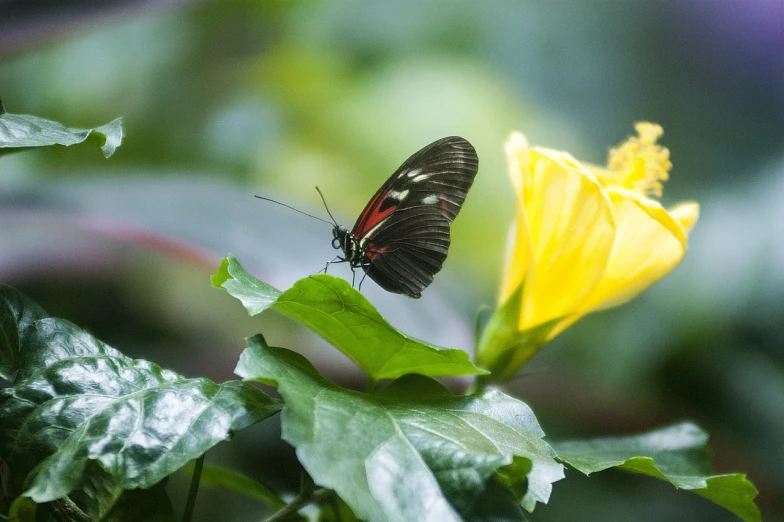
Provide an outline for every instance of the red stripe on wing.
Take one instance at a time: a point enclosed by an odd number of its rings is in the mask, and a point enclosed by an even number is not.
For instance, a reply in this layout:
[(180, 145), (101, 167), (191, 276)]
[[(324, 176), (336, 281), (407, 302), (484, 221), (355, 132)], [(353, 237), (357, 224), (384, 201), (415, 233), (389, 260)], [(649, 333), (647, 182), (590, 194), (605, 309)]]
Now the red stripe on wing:
[(358, 219), (352, 231), (354, 236), (357, 240), (361, 239), (366, 233), (385, 218), (394, 212), (399, 207), (396, 205), (391, 205), (381, 211), (380, 205), (386, 200), (387, 191), (378, 191)]
[(377, 248), (371, 243), (370, 243), (365, 253), (366, 256), (371, 262), (377, 260), (378, 256), (382, 255), (390, 249), (386, 246), (382, 246), (384, 247)]

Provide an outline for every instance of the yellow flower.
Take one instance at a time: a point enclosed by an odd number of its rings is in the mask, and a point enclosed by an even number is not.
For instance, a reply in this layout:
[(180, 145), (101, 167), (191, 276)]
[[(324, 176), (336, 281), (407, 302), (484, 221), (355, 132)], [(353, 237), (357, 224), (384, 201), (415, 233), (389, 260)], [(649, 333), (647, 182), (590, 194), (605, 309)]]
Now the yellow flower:
[(639, 122), (635, 127), (638, 134), (610, 152), (607, 168), (580, 162), (565, 152), (529, 146), (521, 133), (514, 133), (505, 145), (510, 176), (517, 195), (518, 203), (500, 294), (500, 306), (489, 323), (477, 349), (477, 363), (491, 370), (495, 381), (509, 379), (544, 344), (589, 312), (619, 305), (631, 299), (673, 269), (685, 254), (689, 232), (698, 219), (699, 207), (695, 202), (682, 203), (667, 211), (654, 197), (661, 197), (662, 183), (668, 179), (670, 170), (669, 151), (656, 143), (662, 132), (661, 126)]

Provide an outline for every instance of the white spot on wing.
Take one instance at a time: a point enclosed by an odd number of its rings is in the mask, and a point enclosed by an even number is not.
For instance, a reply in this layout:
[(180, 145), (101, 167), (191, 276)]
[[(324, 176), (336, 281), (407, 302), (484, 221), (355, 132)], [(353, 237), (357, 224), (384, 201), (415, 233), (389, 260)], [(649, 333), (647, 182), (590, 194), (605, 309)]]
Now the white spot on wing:
[(411, 178), (412, 178), (421, 174), (421, 169), (413, 169), (404, 173), (406, 177)]
[(412, 181), (415, 182), (419, 182), (425, 180), (430, 177), (430, 174), (421, 174), (414, 177), (413, 177)]
[(422, 204), (429, 205), (436, 204), (438, 201), (438, 197), (435, 195), (429, 195), (424, 198), (421, 201)]
[(390, 191), (387, 195), (388, 198), (391, 198), (401, 202), (406, 198), (409, 193), (408, 189), (401, 191)]

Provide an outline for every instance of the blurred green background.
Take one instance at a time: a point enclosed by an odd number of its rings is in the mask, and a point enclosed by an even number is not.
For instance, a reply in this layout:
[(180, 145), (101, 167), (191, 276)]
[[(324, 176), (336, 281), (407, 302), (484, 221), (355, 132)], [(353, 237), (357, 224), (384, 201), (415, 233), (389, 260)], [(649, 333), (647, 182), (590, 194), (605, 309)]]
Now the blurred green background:
[[(361, 385), (362, 377), (330, 347), (276, 315), (249, 318), (237, 302), (210, 287), (208, 277), (223, 256), (232, 251), (246, 267), (281, 288), (320, 269), (333, 255), (328, 226), (252, 197), (260, 193), (324, 216), (315, 187), (318, 183), (338, 220), (349, 227), (369, 197), (407, 156), (438, 137), (455, 134), (471, 140), (480, 155), (480, 174), (453, 229), (453, 244), (445, 268), (419, 302), (386, 294), (367, 281), (362, 290), (397, 327), (434, 343), (471, 349), (475, 311), (494, 301), (507, 228), (514, 210), (501, 146), (511, 130), (524, 131), (532, 143), (567, 150), (579, 158), (598, 163), (644, 119), (662, 124), (674, 166), (664, 197), (665, 205), (692, 198), (703, 206), (685, 261), (669, 276), (629, 305), (585, 318), (546, 348), (507, 390), (530, 403), (551, 438), (631, 434), (689, 418), (711, 432), (716, 472), (746, 472), (759, 488), (763, 520), (784, 520), (784, 3), (773, 0), (692, 0), (553, 2), (515, 1), (386, 2), (382, 1), (39, 1), (0, 2), (0, 93), (9, 112), (34, 114), (77, 127), (93, 127), (122, 115), (127, 137), (109, 161), (91, 147), (35, 151), (0, 158), (0, 281), (21, 288), (53, 314), (70, 319), (130, 355), (148, 358), (190, 376), (230, 379), (245, 337), (261, 330), (272, 343), (302, 350), (325, 373), (349, 386)], [(734, 517), (700, 498), (643, 477), (606, 473), (587, 479), (572, 470), (555, 488), (549, 505), (537, 507), (530, 520), (730, 520)], [(206, 461), (234, 468), (284, 493), (297, 487), (288, 447), (272, 442), (279, 428), (271, 421), (242, 432), (210, 453)], [(205, 488), (196, 506), (200, 520), (258, 520), (265, 506)], [(176, 476), (170, 486), (177, 506), (188, 480)], [(351, 277), (345, 265), (330, 273)]]

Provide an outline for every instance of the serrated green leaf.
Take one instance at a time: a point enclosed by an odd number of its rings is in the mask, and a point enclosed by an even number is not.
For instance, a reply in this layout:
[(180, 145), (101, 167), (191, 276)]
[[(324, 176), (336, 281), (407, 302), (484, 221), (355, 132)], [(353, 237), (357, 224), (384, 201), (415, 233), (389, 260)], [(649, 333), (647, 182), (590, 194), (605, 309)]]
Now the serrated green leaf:
[(729, 510), (747, 522), (756, 522), (762, 519), (754, 500), (758, 491), (744, 474), (711, 475), (707, 444), (708, 435), (692, 423), (684, 423), (675, 426), (636, 436), (617, 438), (606, 438), (583, 441), (570, 441), (553, 443), (559, 458), (587, 475), (613, 467), (624, 470), (644, 474), (671, 482), (676, 488), (689, 490), (700, 495)]
[(107, 124), (93, 129), (71, 129), (57, 122), (30, 115), (12, 114), (3, 110), (0, 114), (0, 155), (6, 154), (29, 148), (59, 145), (68, 146), (84, 142), (88, 140), (96, 142), (100, 147), (105, 157), (110, 157), (120, 145), (122, 140), (122, 121), (118, 118)]
[(26, 495), (38, 502), (47, 502), (81, 489), (95, 502), (99, 516), (105, 514), (119, 497), (116, 491), (152, 486), (237, 430), (264, 419), (280, 409), (279, 403), (248, 383), (236, 381), (218, 384), (206, 379), (187, 379), (147, 361), (130, 359), (64, 320), (46, 318), (35, 321), (27, 330), (21, 352), (20, 376), (13, 387), (0, 391), (0, 449), (18, 477), (23, 478), (28, 474)]
[(19, 363), (21, 347), (24, 343), (26, 333), (31, 325), (38, 319), (47, 317), (46, 312), (34, 302), (10, 287), (0, 284), (0, 378), (10, 380), (12, 375), (19, 369)]
[(236, 373), (244, 378), (276, 385), (285, 401), (282, 416), (282, 437), (294, 446), (300, 461), (318, 485), (335, 490), (360, 518), (373, 521), (400, 520), (437, 521), (462, 520), (461, 514), (469, 514), (498, 469), (511, 463), (516, 455), (533, 463), (527, 477), (528, 487), (522, 504), (531, 511), (536, 502), (547, 502), (553, 482), (563, 478), (563, 467), (553, 459), (555, 453), (542, 439), (543, 433), (531, 410), (523, 403), (496, 390), (489, 390), (475, 396), (455, 396), (435, 381), (419, 375), (410, 375), (393, 382), (380, 393), (368, 394), (346, 390), (324, 379), (306, 359), (292, 351), (267, 346), (261, 336), (254, 336), (241, 356)]
[(361, 293), (352, 288), (346, 281), (324, 274), (315, 275), (298, 281), (288, 290), (281, 293), (250, 275), (233, 256), (228, 256), (221, 264), (217, 273), (212, 276), (213, 285), (223, 288), (241, 301), (252, 316), (270, 307), (306, 326), (344, 353), (374, 380), (393, 379), (409, 373), (416, 373), (432, 377), (442, 376), (481, 375), (487, 372), (475, 366), (465, 351), (438, 347), (403, 334), (389, 324)]

